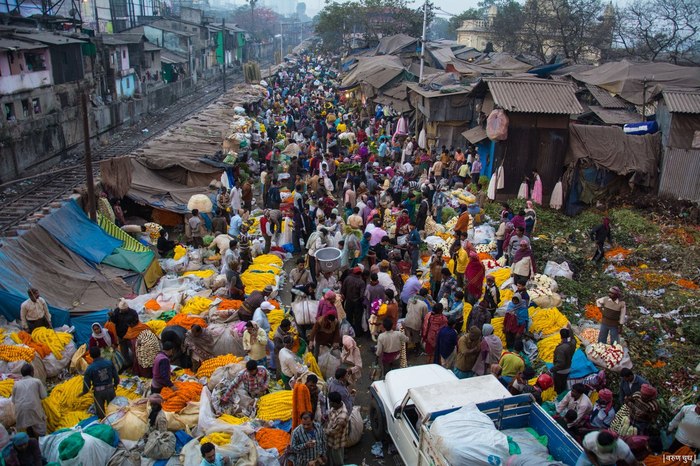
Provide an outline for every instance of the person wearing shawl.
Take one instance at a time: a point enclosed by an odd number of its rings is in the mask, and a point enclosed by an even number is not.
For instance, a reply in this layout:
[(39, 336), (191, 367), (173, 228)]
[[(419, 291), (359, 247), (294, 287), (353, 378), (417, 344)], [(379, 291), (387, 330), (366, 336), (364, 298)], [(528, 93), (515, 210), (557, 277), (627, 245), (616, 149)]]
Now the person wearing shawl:
[(529, 316), (527, 306), (527, 304), (519, 295), (515, 294), (508, 305), (504, 321), (504, 331), (506, 339), (506, 345), (509, 350), (512, 350), (516, 339), (521, 338), (523, 334), (527, 329), (529, 321)]
[(327, 314), (316, 321), (308, 335), (309, 345), (313, 351), (315, 357), (318, 358), (320, 347), (325, 346), (329, 348), (335, 348), (339, 347), (341, 342), (340, 331), (340, 325), (337, 318), (337, 314)]
[(88, 345), (88, 349), (93, 347), (97, 347), (101, 349), (107, 349), (112, 348), (114, 340), (110, 334), (108, 330), (104, 329), (98, 322), (92, 324), (92, 333), (89, 340)]
[(363, 221), (364, 225), (366, 225), (371, 222), (370, 221), (375, 207), (374, 200), (370, 199), (368, 199), (365, 206), (361, 212), (361, 214)]
[(447, 325), (441, 328), (437, 335), (435, 356), (433, 362), (451, 370), (456, 356), (455, 351), (458, 340), (458, 334), (455, 329), (456, 323), (456, 319), (448, 319)]
[(658, 394), (657, 389), (649, 384), (642, 384), (640, 391), (633, 394), (629, 400), (625, 404), (629, 411), (630, 424), (638, 429), (638, 435), (645, 435), (649, 426), (653, 425), (660, 413), (660, 407), (657, 398)]
[(184, 345), (187, 351), (189, 351), (192, 361), (192, 368), (195, 373), (202, 363), (202, 362), (215, 356), (214, 351), (214, 346), (215, 342), (210, 330), (207, 328), (202, 328), (199, 324), (194, 324), (186, 334), (185, 337)]
[(536, 263), (529, 242), (524, 239), (520, 241), (518, 250), (514, 253), (511, 269), (514, 283), (526, 283), (536, 272)]
[(598, 392), (598, 398), (591, 414), (591, 420), (590, 422), (591, 426), (597, 429), (608, 429), (614, 418), (615, 418), (616, 412), (613, 406), (613, 394), (611, 390), (607, 389), (603, 389)]
[(338, 315), (336, 305), (335, 307), (336, 294), (332, 291), (327, 291), (323, 296), (323, 297), (318, 303), (316, 319), (318, 321), (324, 316), (332, 314), (336, 316)]
[(161, 394), (152, 394), (147, 399), (150, 407), (149, 418), (149, 433), (155, 431), (164, 432), (168, 432), (167, 425), (167, 418), (165, 412), (162, 408), (163, 398)]
[(453, 372), (460, 379), (472, 377), (475, 374), (473, 370), (481, 351), (482, 331), (476, 326), (470, 326), (468, 332), (461, 336), (457, 343), (456, 354)]
[(360, 253), (357, 259), (357, 264), (362, 263), (368, 255), (370, 249), (370, 245), (369, 241), (371, 237), (371, 233), (365, 232), (360, 243)]
[(435, 351), (437, 343), (437, 336), (440, 330), (447, 325), (447, 319), (443, 314), (443, 305), (440, 303), (436, 303), (433, 307), (431, 312), (426, 316), (423, 324), (422, 335), (422, 339), (429, 363), (433, 361)]
[(466, 286), (466, 301), (473, 305), (478, 301), (482, 294), (482, 290), (485, 274), (485, 267), (478, 258), (478, 254), (474, 251), (469, 251), (469, 261), (465, 272)]
[(526, 203), (526, 208), (524, 209), (525, 215), (525, 226), (526, 236), (530, 237), (536, 225), (536, 217), (537, 219), (536, 213), (534, 209), (533, 202), (528, 200)]
[(494, 330), (493, 326), (490, 324), (484, 324), (482, 328), (482, 333), (483, 337), (480, 344), (480, 353), (478, 356), (474, 366), (473, 371), (476, 375), (485, 375), (487, 370), (490, 369), (492, 364), (496, 364), (499, 362), (503, 348), (502, 340), (497, 336), (493, 334)]
[(363, 365), (360, 351), (355, 340), (349, 335), (342, 336), (342, 341), (341, 364), (347, 366), (348, 372), (348, 380), (352, 386), (353, 385), (360, 380)]

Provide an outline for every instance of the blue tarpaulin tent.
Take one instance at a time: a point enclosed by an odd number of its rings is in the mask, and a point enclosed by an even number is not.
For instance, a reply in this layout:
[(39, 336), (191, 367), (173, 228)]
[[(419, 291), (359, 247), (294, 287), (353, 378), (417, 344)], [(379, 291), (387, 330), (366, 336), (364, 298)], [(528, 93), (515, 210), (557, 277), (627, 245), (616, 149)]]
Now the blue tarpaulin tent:
[(131, 293), (130, 287), (117, 277), (108, 278), (93, 265), (60, 243), (43, 228), (35, 227), (18, 237), (6, 239), (0, 252), (0, 267), (4, 273), (0, 275), (0, 314), (9, 320), (19, 319), (20, 304), (27, 298), (27, 288), (36, 287), (49, 305), (54, 327), (65, 324), (76, 325), (76, 338), (89, 332), (89, 325), (93, 322), (105, 321), (96, 311), (106, 312), (105, 309), (113, 307), (120, 298)]
[(71, 200), (65, 204), (59, 209), (40, 221), (38, 225), (46, 230), (64, 246), (92, 263), (100, 263), (124, 243), (109, 235), (96, 224), (89, 219), (75, 201)]

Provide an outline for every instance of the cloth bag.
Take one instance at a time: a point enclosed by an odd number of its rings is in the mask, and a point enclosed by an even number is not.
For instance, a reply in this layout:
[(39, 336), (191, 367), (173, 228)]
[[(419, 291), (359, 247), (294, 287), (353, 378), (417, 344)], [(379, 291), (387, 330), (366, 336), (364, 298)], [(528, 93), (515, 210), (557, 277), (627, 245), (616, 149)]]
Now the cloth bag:
[(175, 435), (171, 432), (152, 431), (149, 435), (144, 448), (143, 456), (153, 459), (169, 459), (175, 454), (176, 442)]

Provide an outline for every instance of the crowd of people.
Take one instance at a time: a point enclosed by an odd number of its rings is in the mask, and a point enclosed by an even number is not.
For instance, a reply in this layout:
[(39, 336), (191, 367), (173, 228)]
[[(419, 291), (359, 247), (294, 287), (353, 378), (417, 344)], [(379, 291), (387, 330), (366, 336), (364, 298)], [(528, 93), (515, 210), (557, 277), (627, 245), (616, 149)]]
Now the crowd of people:
[[(469, 237), (469, 230), (484, 220), (481, 211), (488, 201), (481, 159), (475, 148), (428, 148), (423, 137), (412, 135), (406, 118), (381, 105), (369, 110), (338, 88), (332, 56), (304, 55), (291, 60), (265, 82), (270, 97), (247, 109), (254, 120), (247, 149), (239, 151), (234, 187), (213, 186), (211, 215), (192, 210), (184, 225), (187, 241), (194, 249), (204, 247), (203, 237), (212, 234), (211, 248), (221, 253), (221, 273), (226, 276), (228, 297), (244, 301), (237, 317), (246, 324), (242, 343), (248, 359), (244, 369), (213, 391), (212, 402), (216, 414), (226, 413), (241, 388), (252, 401), (268, 393), (268, 384), (276, 379), (309, 398), (309, 409), (299, 413), (287, 452), (297, 465), (343, 465), (345, 440), (363, 367), (358, 339), (373, 347), (373, 377), (379, 377), (407, 362), (403, 355), (413, 351), (417, 361), (438, 364), (453, 371), (459, 379), (493, 373), (512, 394), (530, 393), (542, 404), (542, 393), (553, 387), (559, 397), (552, 414), (585, 448), (580, 465), (637, 464), (641, 436), (645, 450), (659, 435), (657, 389), (627, 368), (622, 371), (617, 397), (599, 376), (570, 385), (569, 375), (577, 344), (570, 328), (561, 329), (552, 368), (537, 373), (525, 350), (531, 300), (526, 285), (538, 270), (530, 239), (537, 226), (536, 206), (542, 202), (542, 185), (536, 171), (525, 183), (526, 208), (516, 212), (504, 203), (496, 229), (494, 259), (511, 268), (513, 294), (504, 314), (505, 343), (495, 333), (491, 322), (501, 305), (501, 290), (487, 271)], [(151, 379), (150, 429), (163, 432), (160, 391), (173, 387), (171, 368), (177, 344), (186, 346), (193, 369), (214, 354), (208, 329), (195, 325), (178, 341), (161, 337), (152, 371), (143, 371), (135, 355), (137, 341), (129, 338), (129, 329), (138, 324), (138, 314), (123, 301), (111, 315), (114, 334), (95, 323), (89, 345), (92, 362), (85, 373), (85, 392), (94, 392), (96, 415), (104, 417), (106, 404), (113, 399), (120, 377), (109, 352), (118, 349), (123, 359), (121, 366)], [(294, 264), (288, 277), (292, 308), (302, 313), (310, 301), (318, 302), (307, 321), (283, 319), (271, 340), (268, 336), (273, 287), (247, 294), (241, 278), (257, 253), (293, 254)], [(4, 457), (20, 458), (6, 464), (35, 464), (36, 437), (46, 432), (41, 401), (47, 393), (27, 365), (14, 389), (18, 429), (28, 432), (15, 434)], [(316, 357), (333, 349), (341, 352), (340, 365), (322, 390), (313, 374), (300, 378), (304, 364), (292, 349), (291, 327), (295, 325)], [(451, 247), (423, 255), (427, 223), (446, 224), (444, 216), (452, 189), (467, 189), (475, 202), (457, 204)], [(684, 445), (696, 450), (700, 447), (700, 400), (682, 409), (667, 428), (677, 434), (669, 452)], [(617, 342), (627, 314), (620, 290), (614, 288), (596, 303), (602, 311), (601, 341)], [(47, 305), (37, 290), (29, 290), (29, 299), (22, 307), (22, 326), (51, 325)], [(172, 255), (177, 243), (168, 239), (167, 232), (153, 224), (133, 232), (144, 235), (158, 230), (157, 250), (164, 257)], [(613, 432), (612, 423), (621, 410), (639, 435), (624, 439)], [(211, 443), (201, 445), (202, 465), (227, 464)], [(318, 253), (328, 247), (342, 251), (336, 268), (328, 271)], [(611, 240), (609, 224), (605, 222), (591, 234), (602, 258), (603, 242)], [(257, 245), (252, 213), (261, 207), (259, 225), (262, 242)], [(285, 231), (286, 219), (292, 219), (292, 235)], [(465, 322), (465, 304), (471, 307)]]

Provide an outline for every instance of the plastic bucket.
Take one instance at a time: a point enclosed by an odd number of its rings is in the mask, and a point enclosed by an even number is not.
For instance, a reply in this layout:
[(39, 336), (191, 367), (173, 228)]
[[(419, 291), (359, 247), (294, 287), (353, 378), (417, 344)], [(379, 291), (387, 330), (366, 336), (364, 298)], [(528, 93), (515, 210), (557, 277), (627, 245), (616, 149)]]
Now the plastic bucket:
[(342, 253), (339, 249), (330, 247), (328, 248), (324, 248), (317, 250), (315, 256), (318, 261), (321, 272), (331, 272), (335, 271), (339, 269), (341, 265), (341, 257)]

